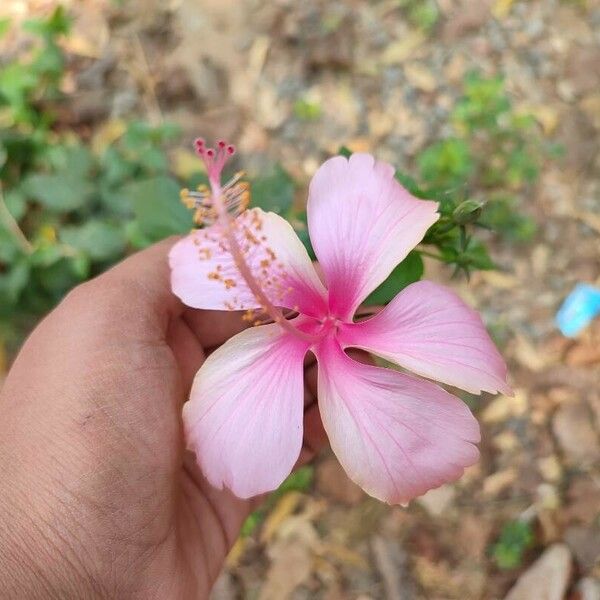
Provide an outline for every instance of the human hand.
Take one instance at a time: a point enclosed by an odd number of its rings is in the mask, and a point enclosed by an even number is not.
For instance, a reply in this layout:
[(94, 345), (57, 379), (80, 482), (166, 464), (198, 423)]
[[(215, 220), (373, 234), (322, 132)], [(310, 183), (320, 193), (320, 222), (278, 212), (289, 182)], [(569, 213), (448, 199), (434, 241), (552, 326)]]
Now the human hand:
[[(244, 327), (238, 314), (188, 310), (170, 293), (167, 253), (174, 240), (167, 240), (135, 255), (99, 277), (76, 288), (33, 332), (18, 356), (0, 392), (0, 589), (4, 598), (144, 598), (176, 599), (205, 598), (252, 504), (209, 486), (199, 471), (193, 456), (184, 449), (181, 414), (193, 377), (209, 352)], [(314, 365), (306, 365), (305, 443), (299, 462), (308, 461), (325, 439), (316, 404), (316, 371)]]

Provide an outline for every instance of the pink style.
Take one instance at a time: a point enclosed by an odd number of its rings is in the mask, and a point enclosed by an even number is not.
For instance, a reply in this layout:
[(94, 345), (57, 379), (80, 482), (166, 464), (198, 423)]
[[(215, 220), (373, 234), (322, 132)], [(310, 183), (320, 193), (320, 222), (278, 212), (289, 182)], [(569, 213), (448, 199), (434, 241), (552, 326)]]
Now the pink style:
[[(221, 170), (233, 148), (222, 141), (214, 151), (199, 141), (196, 149), (207, 165), (210, 188), (190, 195), (210, 213), (209, 226), (192, 232), (171, 249), (172, 290), (185, 304), (199, 309), (244, 310), (247, 319), (254, 322), (254, 311), (265, 313), (275, 322), (250, 328), (235, 336), (210, 355), (197, 374), (183, 416), (186, 440), (209, 482), (217, 488), (226, 487), (243, 499), (276, 489), (290, 473), (300, 454), (303, 436), (303, 360), (309, 350), (317, 357), (319, 411), (332, 448), (348, 475), (369, 494), (388, 503), (404, 503), (462, 475), (464, 469), (478, 461), (479, 426), (465, 403), (427, 379), (432, 379), (471, 392), (510, 393), (505, 363), (490, 339), (478, 314), (448, 289), (425, 280), (406, 287), (378, 315), (355, 322), (356, 309), (423, 238), (429, 227), (438, 220), (437, 204), (412, 197), (395, 179), (393, 167), (366, 154), (330, 158), (321, 166), (311, 181), (308, 202), (309, 234), (324, 277), (324, 285), (290, 224), (278, 215), (243, 207), (239, 178), (221, 186)], [(357, 363), (344, 350), (362, 348), (426, 379), (395, 370)], [(282, 308), (298, 316), (288, 319), (281, 313)]]

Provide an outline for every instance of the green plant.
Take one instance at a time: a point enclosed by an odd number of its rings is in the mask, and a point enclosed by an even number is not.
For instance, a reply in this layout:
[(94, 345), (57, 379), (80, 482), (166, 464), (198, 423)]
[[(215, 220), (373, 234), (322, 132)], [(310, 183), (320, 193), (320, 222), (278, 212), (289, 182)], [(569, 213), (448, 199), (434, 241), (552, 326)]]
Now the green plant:
[(534, 535), (530, 524), (519, 520), (507, 522), (503, 527), (498, 540), (492, 548), (492, 552), (493, 560), (500, 569), (512, 569), (520, 566), (525, 552), (534, 544)]
[(438, 21), (440, 16), (440, 12), (436, 0), (399, 0), (399, 3), (406, 15), (410, 23), (414, 26), (426, 31), (432, 29)]
[[(143, 122), (114, 122), (104, 126), (110, 132), (88, 140), (66, 131), (57, 115), (68, 112), (69, 100), (60, 91), (67, 64), (59, 42), (69, 31), (69, 18), (59, 7), (47, 19), (27, 22), (25, 27), (35, 42), (0, 66), (0, 338), (16, 343), (39, 316), (53, 307), (75, 284), (94, 276), (130, 252), (169, 235), (187, 232), (193, 225), (190, 213), (178, 200), (180, 186), (192, 188), (207, 181), (201, 171), (174, 177), (166, 149), (179, 138), (179, 128), (168, 124), (153, 126)], [(537, 157), (530, 140), (530, 120), (515, 115), (500, 79), (470, 75), (465, 84), (465, 93), (453, 113), (455, 136), (432, 144), (417, 159), (420, 175), (419, 182), (399, 171), (396, 178), (416, 196), (439, 201), (441, 218), (427, 234), (422, 245), (405, 259), (367, 300), (368, 304), (385, 304), (402, 288), (423, 276), (423, 255), (432, 256), (468, 274), (475, 269), (493, 269), (481, 232), (488, 228), (505, 233), (515, 241), (530, 237), (534, 225), (519, 214), (519, 187), (535, 178)], [(296, 185), (287, 171), (277, 164), (252, 182), (252, 205), (277, 212), (290, 220), (314, 259), (303, 210), (294, 205)], [(318, 108), (304, 100), (295, 106), (296, 117), (303, 119), (318, 118)], [(411, 1), (402, 4), (409, 11), (435, 3)], [(7, 21), (1, 21), (0, 36), (11, 26)], [(496, 163), (504, 165), (497, 173), (493, 168)], [(485, 189), (485, 199), (477, 197)]]

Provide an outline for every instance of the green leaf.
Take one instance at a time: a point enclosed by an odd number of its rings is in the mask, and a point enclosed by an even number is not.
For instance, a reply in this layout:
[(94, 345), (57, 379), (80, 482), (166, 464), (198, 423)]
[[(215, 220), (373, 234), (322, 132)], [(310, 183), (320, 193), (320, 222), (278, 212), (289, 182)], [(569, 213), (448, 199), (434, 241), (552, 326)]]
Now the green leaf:
[(68, 172), (57, 174), (35, 174), (28, 177), (23, 183), (23, 190), (47, 209), (57, 212), (69, 212), (80, 208), (85, 205), (93, 188), (90, 181), (78, 177), (74, 174)]
[(81, 268), (78, 257), (63, 257), (46, 268), (36, 270), (35, 274), (38, 282), (45, 291), (49, 293), (54, 302), (58, 301), (73, 287), (82, 281), (81, 272)]
[(278, 497), (290, 491), (299, 491), (303, 492), (308, 490), (312, 484), (314, 477), (314, 469), (311, 465), (307, 465), (300, 468), (288, 476), (274, 493)]
[(294, 182), (288, 173), (284, 170), (280, 164), (276, 164), (272, 172), (253, 181), (251, 188), (253, 206), (257, 206), (266, 211), (271, 211), (281, 215), (286, 213), (292, 207), (294, 196)]
[(9, 31), (11, 24), (11, 19), (7, 17), (3, 18), (0, 18), (0, 40)]
[(17, 245), (13, 234), (4, 227), (4, 225), (0, 222), (0, 263), (10, 264), (16, 257), (19, 253), (19, 249)]
[(17, 261), (8, 272), (4, 282), (4, 289), (9, 301), (13, 303), (17, 302), (21, 293), (25, 288), (29, 279), (30, 273), (30, 266), (25, 258)]
[(15, 188), (5, 192), (4, 197), (5, 203), (8, 210), (16, 221), (19, 221), (25, 214), (27, 208), (25, 194), (17, 188)]
[(63, 6), (57, 6), (51, 15), (46, 19), (31, 19), (24, 22), (23, 29), (30, 32), (43, 37), (53, 37), (66, 34), (70, 30), (71, 21)]
[(531, 525), (523, 521), (510, 521), (503, 526), (498, 542), (492, 547), (492, 553), (494, 560), (500, 569), (512, 569), (520, 566), (522, 561), (523, 555), (527, 549), (533, 545), (534, 539), (533, 531)]
[(384, 305), (391, 301), (402, 289), (415, 282), (420, 280), (423, 274), (424, 268), (423, 262), (419, 251), (412, 251), (407, 256), (392, 272), (388, 278), (374, 291), (368, 297), (363, 304), (368, 305)]
[(132, 178), (135, 171), (135, 165), (125, 159), (121, 153), (114, 147), (109, 147), (103, 154), (100, 160), (103, 171), (103, 178), (109, 185), (117, 185), (123, 183), (128, 179)]
[(416, 158), (421, 174), (422, 179), (430, 186), (448, 188), (465, 185), (469, 176), (473, 169), (473, 161), (468, 144), (462, 139), (450, 138), (433, 144), (426, 149)]
[(126, 240), (124, 232), (114, 225), (105, 221), (95, 219), (89, 221), (82, 225), (65, 226), (60, 233), (60, 237), (63, 242), (82, 252), (94, 261), (107, 261), (119, 259), (123, 254), (126, 246)]
[(89, 175), (94, 163), (94, 159), (90, 150), (81, 144), (76, 144), (72, 145), (53, 145), (45, 152), (45, 159), (52, 170), (61, 175), (68, 176), (78, 179), (84, 179)]
[(192, 213), (184, 207), (180, 201), (179, 186), (174, 179), (164, 176), (159, 176), (131, 183), (124, 187), (123, 191), (131, 200), (139, 228), (140, 233), (152, 241), (157, 241), (171, 235), (189, 232), (193, 225)]
[(431, 194), (421, 189), (416, 180), (411, 176), (396, 169), (395, 176), (396, 180), (413, 195), (418, 198), (427, 199), (432, 199)]
[(349, 158), (352, 154), (352, 152), (347, 146), (343, 145), (338, 148), (338, 155), (345, 156), (343, 157)]
[(465, 251), (460, 256), (460, 264), (472, 268), (482, 270), (492, 270), (497, 267), (489, 255), (486, 246), (480, 241), (472, 237)]
[(166, 172), (168, 169), (168, 161), (165, 152), (159, 148), (149, 147), (141, 152), (138, 159), (141, 166), (151, 172)]
[(139, 250), (147, 247), (153, 243), (153, 240), (148, 237), (141, 232), (139, 224), (137, 221), (129, 221), (125, 227), (125, 231), (129, 245), (135, 249), (135, 250)]
[(25, 101), (26, 94), (35, 87), (38, 82), (38, 78), (33, 74), (29, 68), (18, 63), (12, 63), (0, 69), (0, 99), (4, 98), (6, 101), (16, 109)]
[(242, 526), (240, 532), (240, 537), (247, 537), (251, 535), (262, 522), (265, 518), (266, 514), (264, 510), (259, 509), (253, 512), (247, 517)]
[(322, 109), (320, 103), (304, 98), (299, 98), (294, 104), (293, 111), (294, 109), (294, 115), (299, 119), (305, 121), (314, 121), (319, 119), (322, 114)]

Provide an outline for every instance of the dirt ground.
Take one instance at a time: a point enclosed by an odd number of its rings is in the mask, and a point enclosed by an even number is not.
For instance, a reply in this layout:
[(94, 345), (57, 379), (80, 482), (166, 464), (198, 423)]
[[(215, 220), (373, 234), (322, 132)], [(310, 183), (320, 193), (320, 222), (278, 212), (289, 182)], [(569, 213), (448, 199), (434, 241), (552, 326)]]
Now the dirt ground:
[[(345, 475), (331, 455), (320, 458), (312, 491), (285, 495), (254, 534), (239, 541), (213, 594), (215, 599), (422, 599), (600, 600), (600, 322), (589, 328), (574, 342), (562, 337), (553, 323), (556, 310), (577, 281), (600, 284), (600, 1), (439, 0), (440, 21), (429, 35), (417, 32), (403, 17), (397, 0), (364, 1), (148, 0), (124, 2), (120, 8), (107, 0), (82, 0), (69, 4), (77, 19), (68, 47), (79, 67), (70, 85), (73, 95), (73, 124), (81, 130), (121, 117), (139, 115), (156, 122), (166, 119), (183, 125), (187, 142), (200, 133), (208, 139), (220, 136), (236, 141), (245, 165), (252, 171), (279, 160), (300, 182), (307, 182), (321, 160), (342, 145), (367, 150), (410, 171), (417, 151), (446, 132), (449, 111), (469, 68), (505, 75), (515, 104), (532, 112), (546, 136), (563, 144), (565, 157), (547, 163), (523, 210), (537, 219), (539, 231), (528, 245), (493, 243), (492, 254), (502, 270), (475, 274), (470, 282), (450, 280), (450, 271), (437, 263), (427, 263), (426, 277), (453, 285), (466, 300), (479, 308), (501, 342), (510, 367), (515, 398), (483, 396), (472, 405), (482, 425), (482, 460), (457, 483), (435, 490), (405, 508), (386, 506), (365, 496)], [(501, 570), (490, 554), (505, 522), (519, 518), (533, 525), (534, 539), (519, 567)], [(302, 121), (293, 114), (298, 97), (318, 104), (323, 112), (317, 121)], [(3, 10), (19, 15), (54, 3), (3, 0)]]

